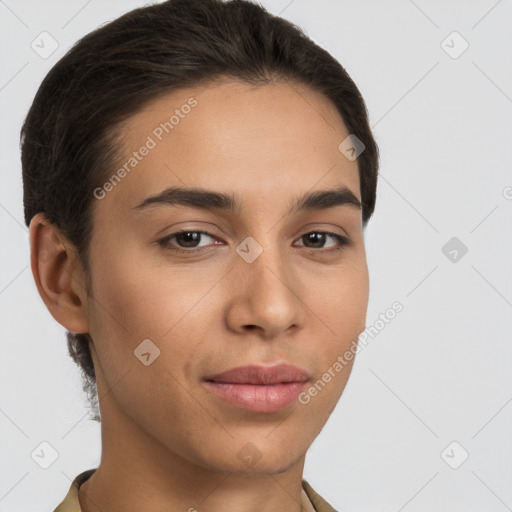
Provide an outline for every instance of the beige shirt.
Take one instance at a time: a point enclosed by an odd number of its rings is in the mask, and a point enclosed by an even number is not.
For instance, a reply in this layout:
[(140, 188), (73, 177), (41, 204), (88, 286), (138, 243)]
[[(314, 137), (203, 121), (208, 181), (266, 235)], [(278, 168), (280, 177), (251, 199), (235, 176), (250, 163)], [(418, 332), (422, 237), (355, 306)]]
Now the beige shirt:
[[(73, 482), (65, 498), (53, 512), (81, 512), (81, 510), (78, 498), (78, 490), (81, 484), (84, 482), (94, 473), (95, 469), (90, 469), (78, 475)], [(303, 482), (301, 501), (304, 512), (337, 512), (334, 508), (315, 492), (306, 480), (303, 480)]]

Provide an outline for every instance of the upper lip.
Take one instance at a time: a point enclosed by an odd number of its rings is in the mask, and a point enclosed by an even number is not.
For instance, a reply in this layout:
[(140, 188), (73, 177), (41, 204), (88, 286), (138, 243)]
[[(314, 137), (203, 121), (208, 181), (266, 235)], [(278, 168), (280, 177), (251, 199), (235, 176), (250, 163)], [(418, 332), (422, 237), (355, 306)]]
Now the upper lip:
[(279, 364), (271, 367), (259, 365), (250, 365), (233, 368), (218, 374), (205, 377), (203, 380), (226, 383), (247, 384), (274, 384), (292, 382), (304, 382), (310, 379), (306, 371), (290, 364)]

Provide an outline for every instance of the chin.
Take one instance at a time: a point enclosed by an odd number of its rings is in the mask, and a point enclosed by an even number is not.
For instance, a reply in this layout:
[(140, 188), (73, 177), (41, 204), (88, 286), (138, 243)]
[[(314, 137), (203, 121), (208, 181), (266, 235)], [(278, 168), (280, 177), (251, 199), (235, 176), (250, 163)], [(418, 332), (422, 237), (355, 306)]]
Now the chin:
[(206, 464), (208, 468), (216, 471), (240, 475), (255, 476), (278, 475), (286, 472), (300, 460), (300, 454), (293, 454), (288, 450), (283, 454), (281, 450), (268, 447), (268, 450), (261, 451), (256, 448), (252, 443), (248, 442), (240, 449), (234, 451), (232, 457), (226, 458), (226, 451), (215, 454), (215, 458), (212, 457), (208, 458)]

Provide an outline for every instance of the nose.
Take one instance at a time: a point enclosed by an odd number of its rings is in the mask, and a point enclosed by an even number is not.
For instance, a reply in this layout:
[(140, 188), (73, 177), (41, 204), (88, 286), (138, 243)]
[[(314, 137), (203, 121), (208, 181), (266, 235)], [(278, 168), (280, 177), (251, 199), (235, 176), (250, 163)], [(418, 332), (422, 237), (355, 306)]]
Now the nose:
[(248, 332), (257, 332), (263, 339), (272, 339), (286, 334), (290, 331), (300, 329), (303, 325), (305, 314), (305, 305), (301, 297), (300, 283), (290, 263), (285, 260), (286, 256), (277, 248), (266, 248), (250, 263), (241, 256), (236, 262), (234, 271), (230, 273), (230, 281), (229, 286), (232, 291), (232, 295), (227, 308), (227, 322), (230, 329), (240, 334)]

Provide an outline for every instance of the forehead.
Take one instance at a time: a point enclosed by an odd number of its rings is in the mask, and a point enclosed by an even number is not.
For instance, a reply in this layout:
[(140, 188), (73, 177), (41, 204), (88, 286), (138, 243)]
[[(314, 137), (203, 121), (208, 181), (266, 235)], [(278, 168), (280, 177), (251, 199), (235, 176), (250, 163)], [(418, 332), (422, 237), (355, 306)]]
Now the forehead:
[(123, 177), (108, 195), (108, 203), (131, 208), (145, 198), (171, 186), (196, 187), (251, 196), (256, 203), (267, 205), (270, 198), (302, 195), (306, 190), (345, 185), (360, 199), (357, 161), (350, 161), (339, 151), (338, 146), (349, 134), (337, 109), (324, 95), (302, 84), (292, 83), (271, 83), (259, 86), (230, 81), (187, 88), (162, 94), (148, 103), (120, 126), (121, 134), (115, 171), (124, 167)]

